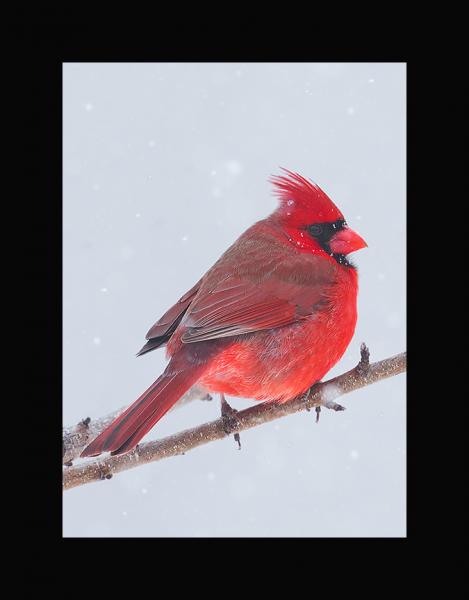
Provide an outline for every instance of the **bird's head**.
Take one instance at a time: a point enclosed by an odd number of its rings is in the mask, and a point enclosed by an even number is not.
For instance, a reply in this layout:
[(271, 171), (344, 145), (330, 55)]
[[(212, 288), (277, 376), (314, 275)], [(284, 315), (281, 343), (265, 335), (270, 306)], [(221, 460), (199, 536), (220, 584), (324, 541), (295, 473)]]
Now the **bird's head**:
[(309, 181), (300, 175), (285, 169), (281, 169), (288, 175), (284, 176), (274, 176), (269, 180), (275, 185), (274, 190), (280, 201), (278, 208), (271, 216), (271, 220), (278, 223), (288, 234), (292, 243), (300, 249), (323, 252), (331, 256), (341, 264), (348, 264), (345, 258), (347, 254), (368, 246), (362, 237), (348, 227), (344, 216), (328, 196), (314, 183)]

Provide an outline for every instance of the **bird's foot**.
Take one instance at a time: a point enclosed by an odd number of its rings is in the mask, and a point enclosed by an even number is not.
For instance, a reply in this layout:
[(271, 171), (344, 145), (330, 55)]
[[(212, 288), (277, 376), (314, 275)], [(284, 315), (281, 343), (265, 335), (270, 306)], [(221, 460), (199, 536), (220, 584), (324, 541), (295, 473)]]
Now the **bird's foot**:
[(318, 423), (320, 418), (321, 408), (320, 404), (315, 407), (316, 417), (316, 423)]
[(343, 406), (333, 401), (326, 401), (322, 403), (322, 405), (329, 409), (336, 411), (343, 411), (347, 409)]
[(238, 444), (238, 449), (241, 449), (240, 436), (236, 430), (239, 425), (236, 415), (238, 411), (230, 406), (226, 400), (223, 393), (221, 395), (221, 412), (223, 423), (223, 428), (227, 436), (234, 432), (234, 439)]
[[(317, 390), (317, 386), (321, 384), (321, 382), (318, 382), (311, 386), (304, 395), (304, 399), (306, 407), (305, 408), (309, 413), (314, 406), (317, 414), (316, 418), (316, 422), (318, 422), (319, 418), (320, 407), (317, 402), (318, 401), (312, 402), (311, 400)], [(319, 412), (318, 410), (319, 407)]]
[(321, 394), (320, 401), (316, 400), (312, 403), (311, 399), (317, 391), (317, 387), (323, 383), (321, 382), (317, 382), (307, 391), (304, 398), (306, 405), (306, 410), (310, 411), (313, 406), (315, 407), (316, 417), (315, 421), (318, 423), (320, 418), (321, 408), (323, 406), (326, 408), (336, 411), (344, 411), (345, 407), (339, 404), (332, 400), (328, 400), (323, 398)]

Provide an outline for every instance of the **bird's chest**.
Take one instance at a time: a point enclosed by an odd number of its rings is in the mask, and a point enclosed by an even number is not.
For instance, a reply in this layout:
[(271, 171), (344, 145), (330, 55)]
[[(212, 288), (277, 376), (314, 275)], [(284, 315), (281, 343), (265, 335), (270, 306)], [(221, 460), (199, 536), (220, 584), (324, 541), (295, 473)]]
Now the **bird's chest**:
[(290, 325), (243, 336), (239, 336), (218, 356), (200, 382), (211, 391), (262, 400), (286, 401), (300, 394), (322, 378), (337, 362), (345, 351), (353, 335), (357, 317), (356, 303), (357, 291), (355, 272), (350, 278), (346, 272), (337, 285), (331, 289), (325, 307), (306, 319)]

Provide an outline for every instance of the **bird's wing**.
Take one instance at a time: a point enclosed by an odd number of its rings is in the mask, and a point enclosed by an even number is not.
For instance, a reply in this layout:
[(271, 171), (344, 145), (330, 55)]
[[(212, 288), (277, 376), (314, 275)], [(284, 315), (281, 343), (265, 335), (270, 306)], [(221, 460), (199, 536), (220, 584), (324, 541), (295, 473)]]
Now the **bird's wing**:
[[(235, 272), (219, 277), (215, 268), (203, 282), (199, 291), (185, 314), (181, 324), (182, 342), (190, 343), (243, 334), (279, 327), (294, 323), (310, 317), (320, 310), (328, 303), (330, 286), (334, 283), (335, 270), (331, 262), (321, 257), (308, 254), (291, 255), (281, 260), (274, 256), (269, 260), (265, 261), (261, 268), (262, 273), (253, 273), (249, 257), (246, 264), (250, 266), (246, 270), (241, 263), (237, 263)], [(223, 273), (223, 263), (219, 267)]]
[(137, 356), (144, 354), (154, 349), (165, 345), (180, 322), (195, 296), (200, 286), (201, 280), (177, 301), (150, 329), (146, 335), (147, 342), (138, 353)]

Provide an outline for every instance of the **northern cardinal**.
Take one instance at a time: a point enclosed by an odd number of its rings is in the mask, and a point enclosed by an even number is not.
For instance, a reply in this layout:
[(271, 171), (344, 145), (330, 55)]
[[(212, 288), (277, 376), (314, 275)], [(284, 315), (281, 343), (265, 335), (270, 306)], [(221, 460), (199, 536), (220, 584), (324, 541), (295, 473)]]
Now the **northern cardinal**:
[(322, 378), (341, 358), (352, 338), (356, 326), (358, 281), (356, 268), (347, 258), (348, 254), (367, 246), (364, 240), (347, 225), (342, 213), (318, 186), (296, 173), (284, 169), (285, 175), (271, 177), (280, 205), (271, 215), (248, 228), (194, 286), (151, 327), (146, 336), (147, 341), (138, 356), (165, 345), (170, 361), (162, 374), (134, 403), (82, 451), (81, 457), (94, 456), (109, 450), (114, 455), (130, 451), (180, 398), (195, 383), (211, 392), (282, 403), (299, 396)]

